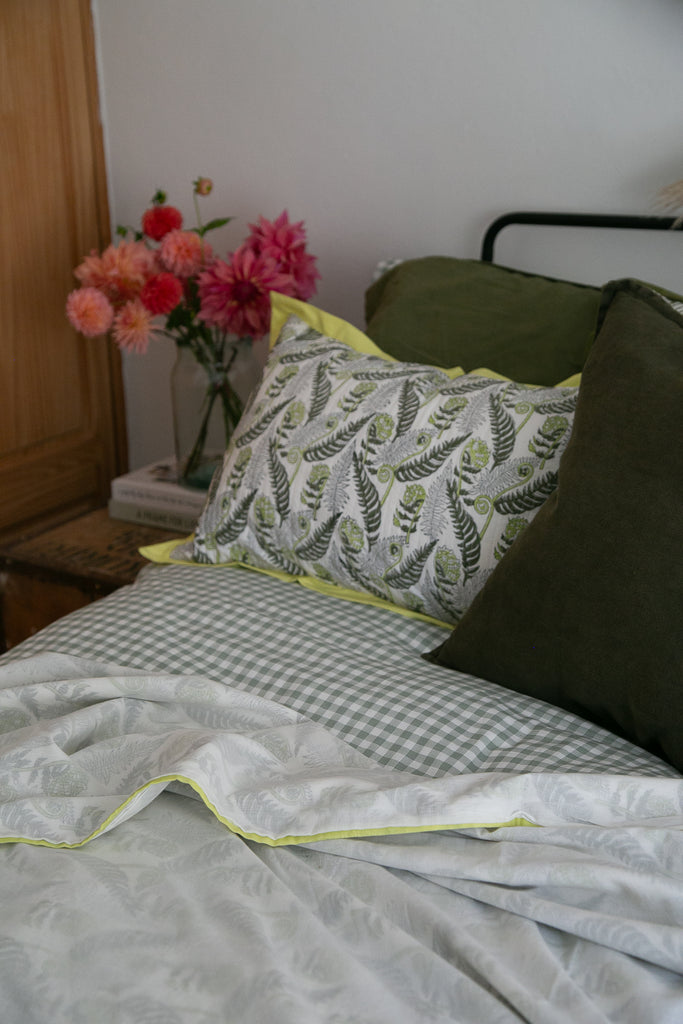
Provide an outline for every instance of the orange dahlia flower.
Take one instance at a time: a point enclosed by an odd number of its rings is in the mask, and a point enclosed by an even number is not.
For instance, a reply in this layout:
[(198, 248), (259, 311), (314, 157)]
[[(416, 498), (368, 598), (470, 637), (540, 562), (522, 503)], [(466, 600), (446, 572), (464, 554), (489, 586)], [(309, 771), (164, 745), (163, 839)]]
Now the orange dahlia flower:
[(164, 267), (172, 273), (184, 278), (190, 277), (199, 272), (211, 258), (213, 254), (210, 245), (202, 240), (196, 232), (175, 230), (168, 233), (163, 240), (159, 252), (160, 260)]
[(124, 305), (117, 314), (113, 323), (113, 338), (120, 348), (126, 350), (144, 354), (154, 333), (152, 321), (153, 315), (143, 304), (139, 298), (135, 298)]
[(114, 311), (112, 305), (103, 293), (94, 287), (84, 287), (72, 291), (67, 298), (66, 310), (69, 321), (76, 330), (88, 337), (96, 337), (106, 333), (111, 327), (114, 316)]
[(156, 254), (139, 241), (123, 241), (117, 246), (109, 245), (100, 256), (94, 251), (76, 268), (75, 275), (82, 285), (100, 289), (116, 307), (137, 295), (145, 283), (156, 270)]

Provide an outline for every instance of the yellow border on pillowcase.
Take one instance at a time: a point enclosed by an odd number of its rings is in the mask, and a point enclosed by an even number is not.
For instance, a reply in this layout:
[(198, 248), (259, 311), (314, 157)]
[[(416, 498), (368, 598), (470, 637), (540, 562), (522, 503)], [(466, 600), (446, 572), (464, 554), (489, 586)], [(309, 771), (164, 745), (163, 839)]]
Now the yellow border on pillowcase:
[[(296, 316), (323, 335), (345, 343), (355, 350), (363, 354), (377, 357), (389, 362), (400, 362), (396, 358), (383, 351), (362, 331), (340, 318), (302, 301), (271, 291), (271, 309), (270, 350), (274, 347), (289, 316)], [(438, 368), (452, 380), (466, 373), (462, 367)]]
[[(358, 352), (380, 358), (388, 362), (400, 362), (396, 358), (382, 350), (363, 332), (346, 321), (307, 303), (277, 292), (271, 292), (270, 350), (274, 347), (289, 316), (297, 316), (315, 330), (324, 335), (343, 342)], [(467, 372), (471, 374), (497, 380), (508, 381), (512, 379), (491, 369), (482, 367)], [(557, 387), (578, 386), (582, 375), (578, 373), (554, 385), (535, 385), (539, 387)], [(465, 375), (466, 371), (461, 367), (436, 367), (452, 379)]]
[(354, 603), (370, 605), (395, 613), (429, 623), (452, 631), (454, 624), (442, 621), (423, 613), (403, 607), (365, 592), (355, 590), (309, 576), (292, 575), (280, 570), (255, 566), (235, 561), (210, 563), (200, 562), (174, 557), (174, 551), (183, 544), (191, 541), (193, 535), (182, 538), (174, 539), (139, 548), (139, 553), (150, 562), (157, 564), (188, 566), (198, 569), (245, 569), (286, 582), (296, 583), (312, 591)]
[[(365, 592), (358, 591), (308, 576), (295, 576), (276, 569), (262, 568), (238, 562), (203, 563), (173, 557), (173, 552), (183, 544), (193, 540), (190, 536), (139, 548), (140, 554), (149, 561), (158, 564), (185, 565), (202, 568), (234, 568), (249, 569), (284, 581), (295, 582), (308, 589), (340, 599), (373, 606), (451, 630), (453, 625), (425, 614), (392, 603)], [(400, 362), (396, 358), (385, 353), (364, 333), (347, 322), (312, 305), (276, 292), (271, 292), (271, 306), (270, 349), (274, 347), (288, 318), (294, 315), (323, 335), (345, 343), (358, 352), (380, 358), (388, 362)], [(479, 368), (470, 372), (475, 375), (506, 381), (511, 379), (487, 368)], [(448, 369), (439, 367), (451, 380), (466, 375), (461, 366)], [(581, 374), (577, 374), (554, 386), (578, 386)]]

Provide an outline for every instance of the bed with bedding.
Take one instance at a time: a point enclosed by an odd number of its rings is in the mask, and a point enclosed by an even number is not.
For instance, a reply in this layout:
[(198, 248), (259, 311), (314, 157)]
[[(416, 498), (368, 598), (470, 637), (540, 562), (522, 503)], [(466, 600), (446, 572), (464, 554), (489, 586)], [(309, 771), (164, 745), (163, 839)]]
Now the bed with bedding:
[(150, 563), (132, 585), (53, 624), (0, 658), (0, 1016), (4, 1024), (201, 1024), (234, 1022), (676, 1024), (683, 1020), (683, 723), (682, 536), (683, 307), (677, 297), (631, 278), (595, 287), (515, 271), (484, 260), (427, 257), (386, 267), (367, 292), (367, 332), (303, 303), (273, 295), (272, 352), (213, 483), (193, 537), (146, 550)]

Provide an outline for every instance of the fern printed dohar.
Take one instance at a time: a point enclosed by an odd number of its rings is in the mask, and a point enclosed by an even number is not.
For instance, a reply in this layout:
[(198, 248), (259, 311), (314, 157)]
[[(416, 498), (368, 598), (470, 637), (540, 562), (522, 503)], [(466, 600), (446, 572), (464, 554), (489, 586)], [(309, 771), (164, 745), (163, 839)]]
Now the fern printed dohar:
[(453, 378), (434, 367), (386, 361), (321, 334), (294, 315), (286, 323), (268, 361), (260, 389), (234, 435), (221, 472), (196, 530), (194, 560), (211, 563), (236, 561), (298, 575), (305, 574), (369, 593), (443, 621), (457, 622), (500, 559), (556, 487), (558, 462), (570, 435), (578, 388), (539, 388), (469, 373)]

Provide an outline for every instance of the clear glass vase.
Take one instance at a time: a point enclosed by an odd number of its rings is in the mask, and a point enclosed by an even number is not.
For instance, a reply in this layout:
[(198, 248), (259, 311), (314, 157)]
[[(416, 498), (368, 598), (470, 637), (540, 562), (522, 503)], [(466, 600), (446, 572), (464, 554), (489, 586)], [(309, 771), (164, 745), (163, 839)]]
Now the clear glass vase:
[(204, 489), (208, 487), (216, 467), (220, 464), (227, 445), (243, 411), (244, 405), (260, 377), (261, 367), (255, 356), (250, 340), (236, 338), (225, 345), (221, 363), (201, 362), (188, 345), (178, 345), (176, 360), (171, 373), (171, 387), (175, 448), (179, 482), (187, 486)]

